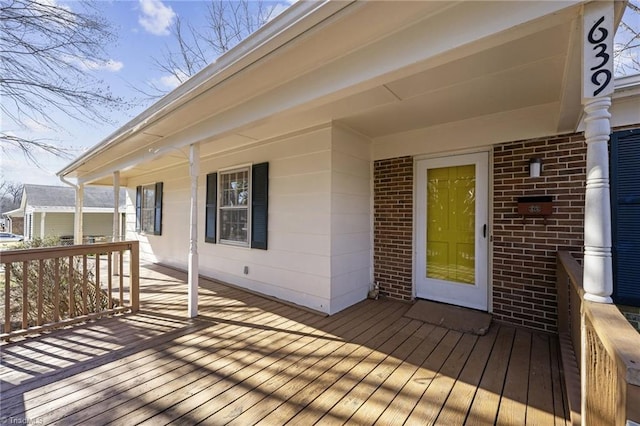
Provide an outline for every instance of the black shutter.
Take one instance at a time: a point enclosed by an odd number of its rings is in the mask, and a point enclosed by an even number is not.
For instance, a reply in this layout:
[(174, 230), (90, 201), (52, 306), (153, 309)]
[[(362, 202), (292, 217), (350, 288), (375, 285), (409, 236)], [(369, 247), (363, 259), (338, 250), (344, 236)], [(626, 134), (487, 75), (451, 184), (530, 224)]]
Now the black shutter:
[(253, 165), (252, 172), (252, 186), (251, 225), (251, 248), (267, 250), (267, 238), (268, 200), (268, 182), (269, 174), (268, 163), (262, 163)]
[(205, 242), (216, 243), (216, 230), (217, 208), (217, 173), (212, 173), (207, 175), (206, 180), (206, 197), (205, 220)]
[(614, 289), (613, 297), (616, 303), (640, 307), (640, 261), (640, 202), (640, 174), (638, 170), (640, 166), (640, 129), (615, 132), (611, 138), (611, 168), (613, 255)]
[(154, 221), (154, 230), (153, 235), (162, 235), (162, 209), (163, 187), (163, 182), (159, 182), (155, 184), (155, 198)]
[(136, 189), (136, 232), (141, 232), (141, 224), (142, 210), (141, 212), (142, 207), (141, 202), (142, 204), (142, 186), (137, 186)]

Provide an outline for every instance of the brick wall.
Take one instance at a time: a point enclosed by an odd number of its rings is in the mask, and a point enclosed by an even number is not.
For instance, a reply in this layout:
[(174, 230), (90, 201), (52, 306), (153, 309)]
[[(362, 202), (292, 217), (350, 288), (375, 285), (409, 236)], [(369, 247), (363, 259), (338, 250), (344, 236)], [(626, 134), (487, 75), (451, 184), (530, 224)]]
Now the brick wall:
[[(493, 158), (493, 274), (490, 278), (493, 295), (493, 313), (495, 319), (536, 329), (552, 332), (557, 330), (557, 315), (555, 281), (556, 255), (557, 250), (569, 250), (580, 259), (583, 248), (583, 235), (586, 147), (582, 134), (508, 143), (495, 146)], [(374, 279), (380, 283), (381, 294), (403, 300), (412, 300), (413, 178), (413, 157), (402, 157), (374, 162)], [(554, 213), (546, 221), (540, 218), (524, 220), (517, 212), (517, 197), (550, 194), (554, 200)], [(529, 178), (529, 159), (533, 157), (543, 158), (543, 170), (540, 178)]]
[(374, 280), (380, 284), (380, 294), (403, 300), (412, 300), (412, 245), (413, 223), (413, 157), (403, 157), (386, 160), (382, 160), (374, 162)]
[[(569, 250), (577, 257), (582, 257), (585, 182), (586, 146), (582, 134), (503, 144), (494, 147), (493, 234), (493, 311), (495, 319), (552, 332), (557, 331), (557, 313), (555, 281), (556, 255), (557, 250)], [(517, 198), (521, 196), (532, 196), (549, 195), (554, 199), (553, 215), (546, 220), (541, 218), (524, 218), (517, 214)], [(529, 178), (528, 163), (531, 157), (543, 158), (543, 170), (540, 178)]]

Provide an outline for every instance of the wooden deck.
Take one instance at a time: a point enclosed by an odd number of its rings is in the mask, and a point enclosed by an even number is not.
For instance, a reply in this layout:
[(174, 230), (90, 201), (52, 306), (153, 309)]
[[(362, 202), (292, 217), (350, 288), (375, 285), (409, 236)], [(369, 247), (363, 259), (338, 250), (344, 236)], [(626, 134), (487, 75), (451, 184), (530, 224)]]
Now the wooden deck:
[(201, 282), (199, 318), (186, 321), (186, 275), (156, 265), (141, 269), (141, 314), (122, 315), (2, 345), (1, 420), (2, 424), (124, 425), (143, 424), (276, 425), (288, 423), (295, 425), (328, 424), (385, 425), (466, 424), (543, 425), (566, 424), (566, 412), (556, 338), (494, 323), (487, 335), (480, 337), (448, 330), (403, 317), (410, 305), (386, 300), (366, 301), (328, 318), (206, 280)]

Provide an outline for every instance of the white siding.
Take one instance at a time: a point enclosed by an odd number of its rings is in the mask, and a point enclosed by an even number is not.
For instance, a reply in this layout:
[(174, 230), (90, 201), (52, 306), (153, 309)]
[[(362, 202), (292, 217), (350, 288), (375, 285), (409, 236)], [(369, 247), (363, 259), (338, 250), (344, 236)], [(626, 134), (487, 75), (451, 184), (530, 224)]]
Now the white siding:
[[(113, 213), (83, 213), (83, 236), (104, 236), (110, 238), (113, 234)], [(72, 219), (72, 230), (73, 228), (73, 215), (71, 215)], [(47, 219), (50, 217), (47, 214)]]
[[(74, 232), (74, 213), (53, 213), (47, 212), (45, 216), (45, 238), (48, 237), (73, 236)], [(37, 228), (34, 235), (38, 237), (40, 236), (40, 221), (41, 213), (35, 217), (34, 228)], [(85, 219), (86, 221), (86, 214)]]
[[(331, 127), (326, 127), (306, 133), (270, 141), (253, 148), (201, 160), (198, 197), (198, 243), (201, 274), (325, 312), (330, 312), (331, 292), (331, 153)], [(189, 204), (190, 182), (186, 165), (181, 167), (128, 180), (127, 237), (141, 240), (141, 253), (146, 260), (159, 262), (186, 269), (189, 246)], [(258, 250), (204, 242), (206, 174), (225, 168), (269, 161), (269, 197), (268, 250)], [(163, 236), (135, 235), (135, 186), (164, 181), (163, 208)], [(245, 265), (249, 271), (247, 275), (243, 273)]]
[[(44, 234), (45, 238), (50, 237), (73, 236), (74, 232), (74, 213), (64, 212), (46, 212), (44, 222)], [(112, 229), (113, 213), (85, 213), (83, 216), (83, 236), (106, 236), (108, 237), (112, 235)], [(42, 212), (33, 213), (33, 219), (32, 226), (33, 232), (32, 234), (34, 238), (40, 238), (41, 234)]]
[[(201, 274), (327, 313), (334, 313), (366, 298), (371, 281), (371, 145), (368, 139), (344, 128), (328, 125), (323, 128), (266, 142), (260, 145), (230, 153), (201, 159), (198, 198), (198, 236), (199, 270)], [(186, 165), (154, 173), (128, 181), (127, 238), (137, 238), (141, 243), (141, 253), (144, 259), (186, 269), (189, 249), (189, 235), (190, 181)], [(269, 161), (269, 196), (268, 251), (204, 242), (206, 175), (226, 168)], [(161, 236), (135, 234), (135, 186), (164, 181), (163, 206), (163, 230)], [(249, 272), (244, 274), (245, 266)]]
[(37, 239), (41, 237), (41, 223), (42, 213), (40, 213), (34, 212), (31, 216), (31, 239)]
[(333, 127), (332, 139), (331, 250), (331, 313), (337, 312), (353, 304), (366, 298), (371, 282), (372, 259), (371, 244), (371, 145), (368, 139), (341, 127)]

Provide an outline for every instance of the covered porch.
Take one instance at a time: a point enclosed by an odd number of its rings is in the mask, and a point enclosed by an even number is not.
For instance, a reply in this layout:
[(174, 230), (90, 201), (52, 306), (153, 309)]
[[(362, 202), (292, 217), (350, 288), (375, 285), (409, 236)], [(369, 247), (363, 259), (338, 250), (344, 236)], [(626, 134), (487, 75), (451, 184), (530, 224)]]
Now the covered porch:
[(208, 280), (200, 279), (200, 316), (186, 320), (186, 273), (148, 264), (140, 269), (140, 311), (2, 345), (2, 423), (33, 421), (39, 424), (183, 424), (283, 424), (290, 422), (297, 424), (435, 424), (567, 424), (568, 413), (556, 336), (495, 323), (484, 337), (464, 334), (403, 317), (411, 304), (388, 300), (368, 300), (329, 317), (275, 301)]

